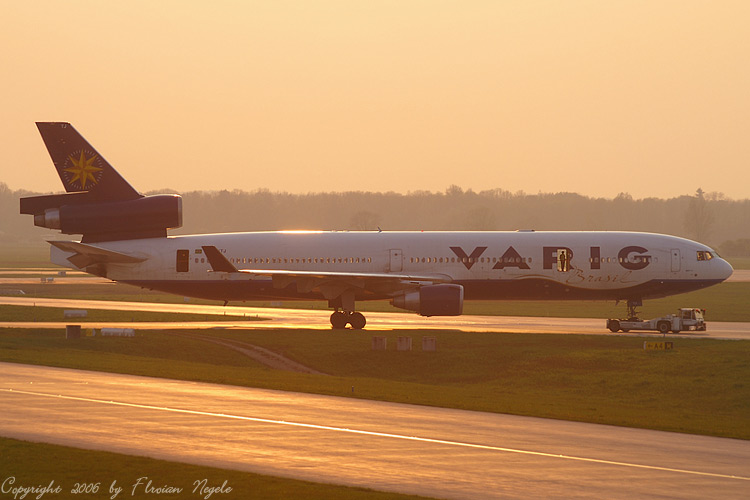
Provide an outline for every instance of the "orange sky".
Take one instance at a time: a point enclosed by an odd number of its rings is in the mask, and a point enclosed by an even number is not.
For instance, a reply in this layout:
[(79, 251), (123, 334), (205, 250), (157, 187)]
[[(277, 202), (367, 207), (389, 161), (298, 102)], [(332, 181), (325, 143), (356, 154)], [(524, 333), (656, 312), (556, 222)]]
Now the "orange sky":
[(750, 198), (750, 1), (733, 1), (387, 1), (118, 1), (0, 1), (0, 86), (2, 101), (0, 180), (13, 189), (62, 190), (33, 122), (70, 121), (140, 191), (169, 187), (176, 190), (269, 188), (297, 193), (315, 191), (442, 191), (452, 184), (477, 191), (498, 188), (531, 193), (568, 191), (609, 198), (626, 191), (637, 198), (719, 191), (732, 198)]

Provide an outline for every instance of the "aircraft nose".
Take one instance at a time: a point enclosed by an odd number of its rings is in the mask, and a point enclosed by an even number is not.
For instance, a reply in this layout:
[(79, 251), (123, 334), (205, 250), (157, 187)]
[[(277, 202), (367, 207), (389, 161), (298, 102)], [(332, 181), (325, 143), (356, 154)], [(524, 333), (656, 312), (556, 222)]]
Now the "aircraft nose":
[(715, 263), (714, 272), (716, 279), (725, 280), (729, 278), (733, 273), (733, 269), (731, 265), (725, 260), (720, 258)]

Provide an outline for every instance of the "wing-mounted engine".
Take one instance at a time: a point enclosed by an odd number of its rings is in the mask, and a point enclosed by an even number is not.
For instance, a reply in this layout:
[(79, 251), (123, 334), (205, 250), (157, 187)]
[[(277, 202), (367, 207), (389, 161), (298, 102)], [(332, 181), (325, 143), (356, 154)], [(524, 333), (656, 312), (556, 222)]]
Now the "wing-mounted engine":
[(134, 199), (119, 201), (106, 201), (92, 200), (84, 195), (89, 193), (71, 193), (58, 195), (31, 197), (21, 199), (21, 213), (33, 215), (36, 226), (59, 230), (65, 234), (83, 234), (82, 242), (93, 242), (166, 236), (167, 229), (177, 228), (182, 226), (182, 201), (180, 195), (165, 195), (143, 196)]
[(399, 308), (417, 312), (423, 316), (457, 316), (462, 314), (463, 306), (464, 291), (463, 286), (454, 284), (423, 285), (417, 290), (394, 297), (391, 304)]

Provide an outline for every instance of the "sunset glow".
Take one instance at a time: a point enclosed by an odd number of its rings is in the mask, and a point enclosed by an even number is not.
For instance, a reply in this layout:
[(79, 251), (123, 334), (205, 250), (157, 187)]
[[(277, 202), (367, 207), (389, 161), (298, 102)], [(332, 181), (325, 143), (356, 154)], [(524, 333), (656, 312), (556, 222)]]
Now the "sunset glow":
[(110, 2), (99, 4), (77, 0), (63, 3), (50, 1), (4, 3), (0, 30), (3, 106), (2, 132), (5, 163), (24, 167), (3, 169), (0, 180), (13, 189), (59, 191), (58, 180), (47, 174), (49, 159), (35, 128), (34, 121), (70, 121), (138, 190), (259, 189), (300, 193), (323, 191), (443, 191), (452, 185), (477, 191), (500, 188), (514, 192), (576, 192), (591, 196), (671, 197), (694, 193), (697, 188), (735, 198), (749, 198), (750, 67), (745, 61), (750, 48), (750, 3), (743, 1), (578, 1), (369, 2), (329, 1)]

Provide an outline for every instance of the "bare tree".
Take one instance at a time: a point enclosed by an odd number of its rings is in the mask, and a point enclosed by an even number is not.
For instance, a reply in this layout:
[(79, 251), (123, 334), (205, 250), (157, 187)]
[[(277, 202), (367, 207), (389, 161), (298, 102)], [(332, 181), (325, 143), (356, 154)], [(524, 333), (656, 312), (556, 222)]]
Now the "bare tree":
[(697, 241), (707, 241), (713, 226), (714, 216), (704, 192), (701, 188), (698, 188), (695, 196), (690, 199), (686, 210), (684, 223), (685, 229), (691, 237)]
[(376, 230), (380, 225), (380, 218), (377, 214), (364, 210), (362, 210), (355, 213), (350, 219), (349, 223), (350, 229), (357, 230)]

